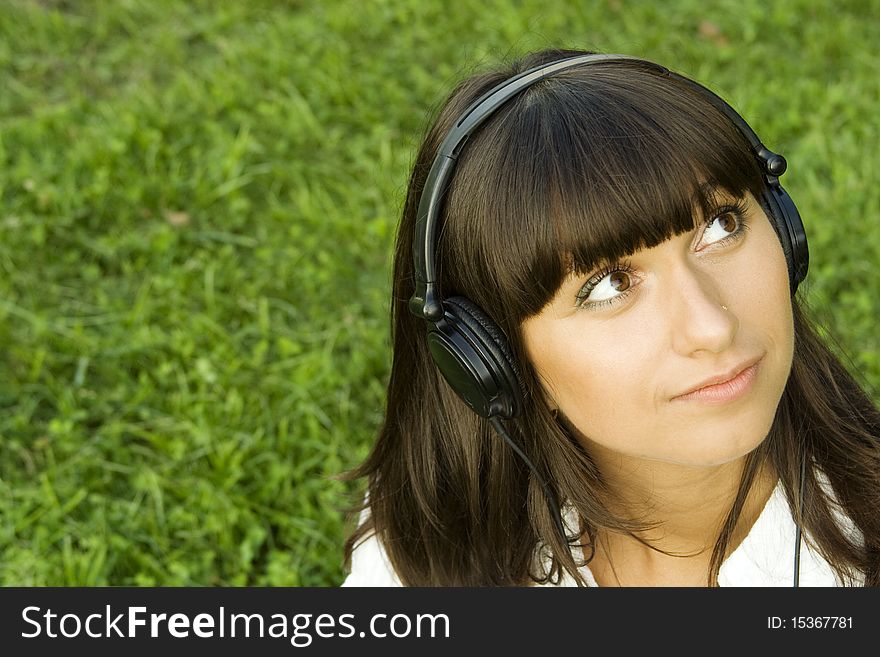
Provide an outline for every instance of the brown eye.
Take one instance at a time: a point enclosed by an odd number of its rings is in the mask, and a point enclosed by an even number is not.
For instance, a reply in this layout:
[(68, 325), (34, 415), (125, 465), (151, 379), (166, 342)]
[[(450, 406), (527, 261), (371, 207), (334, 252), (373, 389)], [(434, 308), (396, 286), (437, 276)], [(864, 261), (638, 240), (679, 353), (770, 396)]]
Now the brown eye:
[(706, 228), (703, 234), (701, 242), (708, 245), (719, 246), (723, 244), (731, 243), (743, 237), (748, 228), (747, 219), (745, 212), (746, 208), (742, 202), (730, 206), (725, 206), (717, 210), (706, 223)]
[(627, 297), (633, 288), (637, 286), (639, 281), (628, 261), (607, 266), (592, 277), (583, 287), (577, 296), (577, 307), (592, 309), (615, 303)]
[(737, 218), (731, 213), (727, 213), (718, 217), (719, 222), (723, 230), (729, 234), (736, 232), (737, 228)]
[(619, 292), (626, 291), (630, 286), (630, 275), (623, 271), (616, 271), (610, 275), (609, 282), (614, 289)]

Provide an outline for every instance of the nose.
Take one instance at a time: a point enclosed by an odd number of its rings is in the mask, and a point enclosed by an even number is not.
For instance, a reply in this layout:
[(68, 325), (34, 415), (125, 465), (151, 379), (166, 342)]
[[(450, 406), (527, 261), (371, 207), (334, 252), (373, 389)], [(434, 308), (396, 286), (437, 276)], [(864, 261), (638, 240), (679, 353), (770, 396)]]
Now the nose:
[(683, 355), (688, 356), (699, 351), (707, 351), (713, 353), (721, 353), (729, 349), (735, 338), (739, 325), (735, 311), (726, 309), (723, 292), (727, 286), (718, 276), (692, 263), (683, 263), (676, 268), (670, 279), (671, 289), (670, 302), (666, 312), (671, 319), (671, 335), (675, 351)]

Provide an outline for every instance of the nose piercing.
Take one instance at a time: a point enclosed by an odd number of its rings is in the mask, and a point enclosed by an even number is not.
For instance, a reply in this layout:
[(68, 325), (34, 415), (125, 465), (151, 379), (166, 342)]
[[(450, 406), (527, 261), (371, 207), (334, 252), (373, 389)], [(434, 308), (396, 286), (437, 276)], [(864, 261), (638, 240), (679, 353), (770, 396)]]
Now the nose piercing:
[(723, 305), (720, 307), (726, 311), (729, 309), (725, 306)]

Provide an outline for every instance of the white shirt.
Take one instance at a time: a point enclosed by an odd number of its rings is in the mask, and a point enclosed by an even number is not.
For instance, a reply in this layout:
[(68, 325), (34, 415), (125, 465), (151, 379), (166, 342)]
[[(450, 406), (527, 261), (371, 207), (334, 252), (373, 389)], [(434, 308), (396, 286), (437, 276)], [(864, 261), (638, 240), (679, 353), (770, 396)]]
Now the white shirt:
[[(721, 565), (718, 582), (721, 587), (745, 586), (784, 587), (793, 585), (796, 527), (780, 481), (776, 486), (758, 518), (745, 538)], [(351, 571), (341, 585), (347, 587), (402, 586), (390, 563), (384, 549), (374, 534), (357, 545), (352, 555)], [(813, 551), (802, 536), (800, 554), (799, 585), (806, 587), (830, 587), (848, 585), (841, 582), (827, 561), (819, 554)], [(573, 506), (568, 505), (564, 513), (567, 526), (577, 526)], [(588, 566), (583, 566), (579, 571), (590, 586), (598, 586)], [(576, 586), (574, 579), (564, 571), (558, 586)], [(847, 531), (857, 531), (847, 517), (837, 517)], [(861, 586), (862, 580), (851, 583)]]

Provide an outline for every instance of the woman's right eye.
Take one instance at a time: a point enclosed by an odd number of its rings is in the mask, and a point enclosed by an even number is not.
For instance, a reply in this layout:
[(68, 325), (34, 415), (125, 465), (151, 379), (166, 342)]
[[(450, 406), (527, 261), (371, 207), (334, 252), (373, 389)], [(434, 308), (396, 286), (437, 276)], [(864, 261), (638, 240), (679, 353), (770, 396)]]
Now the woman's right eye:
[(593, 309), (613, 304), (625, 298), (634, 287), (634, 271), (628, 261), (606, 266), (590, 278), (577, 295), (577, 307), (583, 309)]

